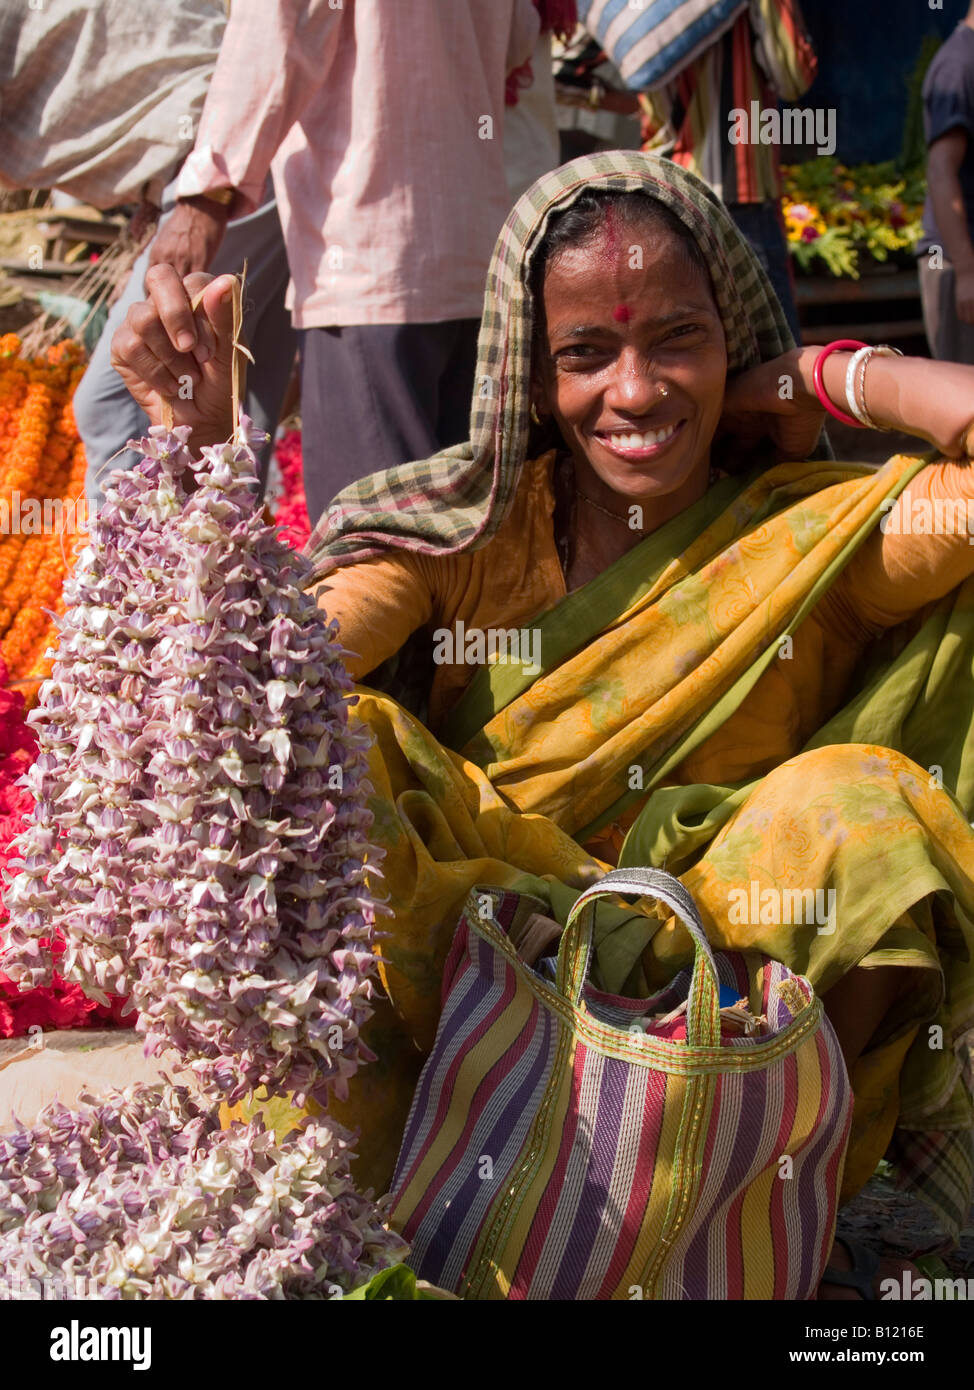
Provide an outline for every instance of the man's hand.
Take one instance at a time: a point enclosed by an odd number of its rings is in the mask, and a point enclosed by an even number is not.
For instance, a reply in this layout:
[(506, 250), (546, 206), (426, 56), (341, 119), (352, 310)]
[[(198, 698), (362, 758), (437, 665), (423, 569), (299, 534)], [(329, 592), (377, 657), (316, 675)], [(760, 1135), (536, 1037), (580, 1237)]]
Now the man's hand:
[[(111, 362), (137, 403), (145, 410), (153, 424), (162, 424), (162, 398), (171, 400), (175, 424), (192, 426), (194, 448), (222, 442), (231, 436), (233, 429), (231, 398), (233, 321), (232, 276), (213, 277), (201, 272), (181, 278), (172, 265), (155, 265), (145, 274), (149, 299), (132, 306), (112, 339)], [(191, 300), (202, 290), (202, 298), (194, 313)]]
[(223, 240), (229, 211), (228, 206), (203, 198), (179, 200), (152, 243), (149, 260), (150, 268), (159, 264), (172, 265), (180, 277), (207, 270)]

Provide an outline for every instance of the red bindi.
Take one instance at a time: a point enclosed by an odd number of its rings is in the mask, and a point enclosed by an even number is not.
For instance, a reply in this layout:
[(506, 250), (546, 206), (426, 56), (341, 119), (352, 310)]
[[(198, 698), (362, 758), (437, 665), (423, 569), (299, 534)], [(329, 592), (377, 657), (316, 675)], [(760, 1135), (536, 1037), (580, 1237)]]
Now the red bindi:
[(620, 304), (613, 310), (613, 317), (615, 321), (622, 323), (628, 323), (631, 317), (631, 312), (628, 306), (624, 304)]

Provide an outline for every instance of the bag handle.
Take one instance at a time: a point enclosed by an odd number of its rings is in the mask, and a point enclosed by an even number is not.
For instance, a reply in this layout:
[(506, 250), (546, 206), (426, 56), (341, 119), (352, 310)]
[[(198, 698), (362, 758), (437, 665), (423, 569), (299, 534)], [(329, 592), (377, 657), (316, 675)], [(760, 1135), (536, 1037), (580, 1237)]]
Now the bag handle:
[(649, 868), (615, 869), (579, 895), (569, 914), (558, 955), (557, 984), (560, 994), (578, 1007), (588, 972), (591, 951), (594, 913), (584, 911), (585, 907), (599, 897), (617, 894), (627, 894), (653, 898), (663, 903), (674, 912), (693, 940), (695, 949), (693, 975), (688, 1001), (687, 1024), (687, 1043), (699, 1046), (720, 1046), (719, 982), (716, 963), (697, 908), (691, 895), (679, 879), (661, 870)]

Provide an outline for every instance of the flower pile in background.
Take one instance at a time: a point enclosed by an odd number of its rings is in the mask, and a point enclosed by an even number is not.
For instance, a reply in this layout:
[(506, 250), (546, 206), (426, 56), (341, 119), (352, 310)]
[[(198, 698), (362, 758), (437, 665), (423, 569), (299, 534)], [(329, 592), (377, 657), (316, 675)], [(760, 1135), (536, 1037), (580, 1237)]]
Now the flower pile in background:
[[(122, 1017), (125, 1001), (111, 996), (106, 1007), (86, 996), (79, 985), (66, 983), (55, 970), (48, 987), (22, 991), (0, 972), (0, 1038), (23, 1036), (35, 1025), (45, 1029), (63, 1029), (134, 1022), (133, 1016)], [(33, 803), (30, 793), (16, 783), (27, 772), (36, 755), (36, 737), (25, 721), (24, 699), (21, 692), (3, 689), (7, 676), (6, 667), (0, 657), (0, 879), (9, 859), (11, 842), (26, 828)], [(6, 940), (7, 912), (0, 895), (0, 952)], [(63, 943), (55, 939), (50, 945), (55, 961), (63, 954)]]
[(59, 929), (66, 944), (60, 972), (104, 1005), (110, 992), (131, 997), (150, 1054), (172, 1047), (182, 1054), (208, 1098), (232, 1103), (259, 1086), (302, 1103), (312, 1091), (344, 1094), (348, 1078), (369, 1055), (359, 1031), (371, 1011), (374, 905), (365, 878), (375, 871), (363, 735), (351, 727), (346, 696), (351, 689), (333, 627), (303, 587), (311, 566), (277, 537), (255, 506), (256, 459), (246, 440), (190, 455), (185, 428), (151, 430), (140, 464), (112, 484), (64, 592), (66, 609), (55, 666), (29, 719), (38, 732), (39, 755), (27, 775), (35, 803), (29, 824), (11, 848), (22, 862), (6, 893), (10, 945), (0, 964), (20, 985), (50, 986), (53, 959), (41, 942)]
[(376, 1271), (394, 1264), (407, 1250), (402, 1241), (384, 1227), (381, 1208), (356, 1191), (348, 1173), (349, 1134), (326, 1120), (315, 1120), (279, 1145), (259, 1120), (222, 1130), (215, 1113), (201, 1108), (184, 1087), (136, 1085), (100, 1098), (84, 1094), (74, 1111), (55, 1102), (44, 1110), (35, 1125), (0, 1137), (0, 1285), (9, 1289), (8, 1297), (130, 1299), (332, 1299), (368, 1281)]
[(922, 169), (900, 173), (894, 161), (848, 167), (833, 158), (817, 158), (801, 164), (782, 167), (784, 193), (782, 203), (789, 249), (797, 265), (808, 272), (825, 268), (834, 275), (858, 278), (863, 260), (884, 262), (891, 256), (909, 256), (921, 235), (925, 183)]
[(58, 612), (65, 573), (70, 567), (77, 537), (76, 502), (85, 495), (85, 455), (74, 421), (72, 397), (84, 368), (82, 349), (70, 340), (49, 349), (43, 358), (23, 359), (19, 339), (13, 334), (0, 335), (0, 651), (12, 680), (47, 675), (51, 666), (45, 650), (57, 638), (50, 612)]

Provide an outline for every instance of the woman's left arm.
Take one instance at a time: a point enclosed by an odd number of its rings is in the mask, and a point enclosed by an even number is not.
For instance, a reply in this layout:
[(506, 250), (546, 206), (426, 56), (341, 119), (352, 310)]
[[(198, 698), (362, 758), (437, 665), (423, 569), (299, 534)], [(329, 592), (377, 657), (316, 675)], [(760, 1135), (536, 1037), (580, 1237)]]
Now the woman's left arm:
[[(881, 428), (901, 431), (928, 440), (945, 460), (922, 469), (886, 516), (882, 528), (869, 538), (846, 568), (825, 603), (839, 606), (844, 624), (865, 637), (895, 624), (954, 589), (974, 571), (974, 367), (931, 359), (873, 355), (869, 360), (860, 387), (869, 417)], [(825, 416), (815, 391), (813, 372), (820, 347), (797, 348), (742, 374), (727, 389), (724, 424), (745, 437), (763, 430), (774, 440), (783, 458), (807, 457)], [(846, 374), (851, 352), (834, 352), (823, 364), (823, 384), (831, 402), (841, 411), (852, 414), (846, 394)]]
[[(845, 599), (850, 610), (869, 631), (892, 626), (948, 593), (974, 573), (974, 549), (970, 518), (974, 518), (974, 467), (969, 456), (974, 445), (974, 366), (930, 359), (872, 356), (859, 392), (869, 416), (882, 428), (899, 430), (928, 440), (944, 458), (929, 465), (917, 475), (884, 518), (881, 530), (865, 543), (837, 583), (835, 600)], [(836, 352), (824, 362), (823, 384), (831, 402), (849, 412), (844, 383), (850, 354)], [(812, 372), (819, 349), (798, 349), (798, 368), (804, 389), (814, 395)]]
[(864, 637), (897, 624), (958, 587), (974, 572), (974, 466), (968, 461), (959, 462), (947, 460), (922, 468), (884, 516), (879, 529), (866, 540), (837, 581), (831, 593)]
[[(872, 355), (867, 362), (864, 375), (860, 372), (860, 401), (864, 397), (865, 411), (880, 429), (898, 430), (927, 440), (947, 458), (968, 458), (974, 445), (974, 366), (925, 358)], [(855, 414), (846, 394), (846, 372), (852, 353), (833, 352), (823, 365), (823, 385), (832, 404), (848, 415)], [(808, 403), (817, 402), (813, 376), (814, 364), (822, 349), (815, 347), (800, 348), (777, 361), (794, 358), (796, 383)]]
[[(864, 388), (866, 411), (878, 428), (900, 431), (924, 438), (947, 458), (966, 458), (974, 448), (974, 366), (917, 358), (873, 355), (857, 374), (860, 393)], [(821, 349), (817, 347), (796, 348), (747, 370), (728, 382), (720, 427), (746, 446), (768, 436), (776, 445), (781, 460), (803, 459), (813, 454), (822, 426), (829, 420), (817, 396), (812, 373)], [(832, 404), (849, 417), (855, 414), (846, 395), (846, 372), (852, 353), (834, 351), (823, 363), (823, 385)]]

